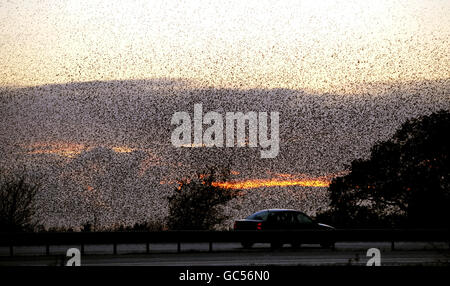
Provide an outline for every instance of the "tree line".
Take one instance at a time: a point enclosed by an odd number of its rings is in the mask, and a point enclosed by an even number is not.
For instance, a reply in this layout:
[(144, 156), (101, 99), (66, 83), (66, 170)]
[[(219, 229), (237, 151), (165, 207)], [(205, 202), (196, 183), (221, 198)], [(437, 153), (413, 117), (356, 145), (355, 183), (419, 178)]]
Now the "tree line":
[[(389, 140), (377, 143), (371, 148), (370, 157), (366, 159), (355, 159), (348, 167), (348, 174), (332, 180), (329, 189), (330, 204), (327, 210), (318, 214), (316, 219), (339, 227), (449, 227), (448, 219), (450, 215), (450, 160), (449, 156), (450, 140), (450, 111), (440, 111), (435, 113), (406, 121)], [(168, 198), (169, 210), (167, 229), (212, 229), (227, 218), (221, 211), (221, 206), (239, 195), (241, 191), (225, 189), (215, 186), (212, 182), (228, 180), (230, 171), (229, 167), (222, 168), (210, 167), (204, 172), (198, 173), (195, 178), (180, 180), (179, 185)], [(34, 198), (41, 187), (39, 183), (23, 175), (14, 176), (2, 174), (0, 178), (0, 231), (34, 231), (39, 223), (33, 219), (37, 207)], [(144, 223), (117, 229), (124, 231), (162, 230), (167, 228)], [(86, 222), (83, 226), (83, 231), (91, 231), (91, 225)]]

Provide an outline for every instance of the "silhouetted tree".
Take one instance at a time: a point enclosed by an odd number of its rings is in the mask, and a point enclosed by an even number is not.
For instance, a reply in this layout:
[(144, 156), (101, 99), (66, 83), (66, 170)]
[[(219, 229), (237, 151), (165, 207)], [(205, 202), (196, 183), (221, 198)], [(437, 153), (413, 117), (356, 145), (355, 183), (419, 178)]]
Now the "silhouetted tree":
[(6, 175), (2, 175), (0, 180), (0, 231), (10, 232), (19, 231), (31, 231), (37, 223), (34, 219), (34, 215), (36, 208), (34, 199), (40, 188), (40, 184), (30, 182), (31, 179), (23, 175), (18, 176)]
[(441, 111), (431, 115), (409, 120), (403, 124), (390, 140), (376, 144), (371, 150), (371, 157), (367, 160), (358, 159), (352, 162), (349, 175), (334, 179), (329, 187), (331, 203), (328, 211), (317, 216), (322, 219), (328, 218), (333, 219), (335, 224), (341, 225), (364, 226), (376, 226), (397, 225), (422, 227), (449, 226), (448, 217), (450, 217), (450, 162), (449, 158), (450, 138), (450, 111)]
[(238, 191), (228, 189), (224, 189), (214, 185), (214, 182), (221, 181), (226, 181), (229, 175), (229, 169), (222, 170), (220, 173), (217, 168), (210, 167), (206, 173), (197, 174), (196, 179), (185, 180), (179, 181), (179, 187), (175, 190), (173, 195), (169, 197), (169, 211), (168, 228), (174, 230), (186, 230), (190, 229), (201, 230), (206, 230), (211, 229), (227, 218), (220, 212), (219, 207), (238, 195)]
[(94, 228), (93, 225), (93, 223), (92, 225), (89, 221), (85, 223), (81, 226), (81, 232), (92, 232)]

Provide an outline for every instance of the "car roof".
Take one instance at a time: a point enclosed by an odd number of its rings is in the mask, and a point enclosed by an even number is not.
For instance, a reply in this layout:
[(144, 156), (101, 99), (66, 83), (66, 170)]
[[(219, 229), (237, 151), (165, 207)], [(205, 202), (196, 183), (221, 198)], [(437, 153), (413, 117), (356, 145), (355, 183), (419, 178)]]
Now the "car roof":
[(280, 213), (284, 212), (295, 213), (304, 215), (308, 216), (306, 214), (300, 211), (295, 210), (291, 209), (264, 209), (259, 211), (258, 211), (252, 214), (248, 217), (246, 218), (248, 218), (255, 215), (260, 215), (262, 213), (271, 213), (269, 212), (276, 213)]
[(258, 211), (258, 213), (261, 212), (267, 212), (265, 211), (274, 212), (302, 212), (300, 211), (299, 211), (291, 209), (263, 209), (265, 210)]

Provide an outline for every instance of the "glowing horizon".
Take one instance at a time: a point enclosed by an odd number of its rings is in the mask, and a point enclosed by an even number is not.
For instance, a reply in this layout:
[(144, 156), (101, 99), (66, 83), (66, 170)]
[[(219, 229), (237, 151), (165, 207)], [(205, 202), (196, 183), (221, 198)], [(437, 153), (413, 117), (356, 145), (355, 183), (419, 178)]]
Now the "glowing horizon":
[[(224, 182), (213, 182), (212, 186), (228, 189), (251, 189), (267, 187), (281, 187), (292, 186), (315, 187), (328, 187), (333, 177), (343, 175), (345, 172), (325, 176), (313, 177), (309, 177), (305, 174), (285, 173), (268, 173), (273, 177), (260, 179), (246, 178)], [(138, 149), (127, 146), (118, 146), (90, 145), (59, 141), (54, 142), (40, 142), (24, 146), (27, 149), (26, 154), (35, 155), (35, 154), (42, 155), (50, 154), (59, 156), (64, 158), (73, 159), (80, 155), (84, 151), (89, 151), (97, 147), (106, 147), (116, 153), (130, 153)], [(139, 176), (143, 175), (148, 167), (147, 164), (153, 162), (154, 157), (150, 156), (140, 164)], [(166, 179), (159, 184), (176, 184), (178, 180), (172, 179)], [(234, 176), (240, 175), (240, 171), (232, 170), (229, 172)]]
[(52, 142), (40, 142), (28, 145), (22, 146), (27, 149), (26, 154), (34, 155), (35, 154), (51, 154), (56, 155), (67, 158), (72, 159), (79, 155), (84, 151), (89, 151), (96, 147), (105, 147), (111, 150), (116, 153), (130, 153), (137, 150), (128, 146), (118, 146), (92, 145), (88, 145), (80, 143), (76, 143), (59, 141)]
[(290, 88), (318, 92), (349, 91), (366, 88), (375, 83), (398, 83), (414, 81), (450, 79), (450, 52), (449, 48), (450, 22), (450, 2), (441, 0), (356, 1), (327, 0), (321, 1), (232, 1), (222, 2), (200, 1), (59, 1), (47, 0), (19, 3), (12, 1), (0, 4), (1, 69), (0, 86), (21, 86), (101, 80), (151, 79), (160, 78), (185, 79), (195, 85), (221, 87), (248, 88)]
[(267, 187), (282, 187), (291, 186), (314, 187), (328, 187), (331, 181), (320, 177), (321, 178), (309, 179), (284, 179), (284, 180), (276, 178), (266, 179), (251, 179), (238, 181), (222, 182), (213, 182), (212, 185), (216, 187), (227, 189), (251, 189)]

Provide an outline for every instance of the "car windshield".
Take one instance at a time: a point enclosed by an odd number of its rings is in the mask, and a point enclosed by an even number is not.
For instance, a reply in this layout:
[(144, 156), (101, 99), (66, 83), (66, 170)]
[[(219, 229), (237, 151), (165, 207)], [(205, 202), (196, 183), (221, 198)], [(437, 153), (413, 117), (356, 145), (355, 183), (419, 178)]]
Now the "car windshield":
[(263, 221), (267, 220), (268, 212), (266, 211), (260, 211), (262, 212), (258, 212), (253, 214), (248, 217), (247, 218), (247, 219), (252, 220), (263, 220)]
[(297, 215), (297, 219), (299, 223), (304, 224), (311, 224), (313, 223), (312, 219), (305, 215), (306, 214), (298, 213)]

